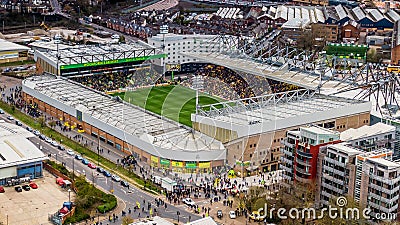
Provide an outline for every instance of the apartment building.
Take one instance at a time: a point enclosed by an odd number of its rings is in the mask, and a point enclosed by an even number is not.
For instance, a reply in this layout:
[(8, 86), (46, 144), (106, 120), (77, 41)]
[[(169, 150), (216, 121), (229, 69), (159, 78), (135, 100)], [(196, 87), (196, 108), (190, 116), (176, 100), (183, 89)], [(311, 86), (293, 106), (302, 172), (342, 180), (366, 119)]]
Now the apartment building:
[(284, 171), (284, 179), (289, 183), (301, 182), (304, 183), (311, 183), (315, 180), (317, 173), (317, 164), (319, 151), (321, 147), (339, 142), (340, 133), (339, 132), (316, 126), (311, 126), (309, 127), (302, 127), (297, 131), (289, 131), (283, 142), (284, 146), (282, 150), (283, 154), (281, 158), (281, 167)]

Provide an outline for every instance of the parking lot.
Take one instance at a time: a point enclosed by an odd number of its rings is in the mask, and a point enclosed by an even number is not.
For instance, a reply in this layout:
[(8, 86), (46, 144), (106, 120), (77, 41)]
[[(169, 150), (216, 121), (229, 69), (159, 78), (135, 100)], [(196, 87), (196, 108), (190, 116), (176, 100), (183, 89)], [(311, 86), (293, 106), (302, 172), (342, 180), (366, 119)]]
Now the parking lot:
[[(6, 224), (7, 214), (8, 216), (8, 224), (28, 225), (29, 224), (52, 224), (48, 220), (48, 215), (54, 213), (61, 208), (63, 202), (68, 201), (68, 192), (61, 189), (55, 182), (55, 177), (44, 170), (44, 177), (33, 181), (38, 185), (38, 189), (32, 189), (29, 191), (16, 192), (13, 187), (5, 187), (5, 193), (0, 193), (0, 221)], [(71, 191), (71, 200), (73, 200), (75, 195)]]

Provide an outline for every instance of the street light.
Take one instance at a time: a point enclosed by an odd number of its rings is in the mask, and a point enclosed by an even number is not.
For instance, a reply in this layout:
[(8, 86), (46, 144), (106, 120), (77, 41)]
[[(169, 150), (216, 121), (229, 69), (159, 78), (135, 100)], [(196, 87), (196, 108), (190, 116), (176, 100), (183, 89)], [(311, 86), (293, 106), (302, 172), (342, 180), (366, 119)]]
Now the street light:
[(69, 203), (70, 201), (71, 203), (70, 198), (71, 189), (68, 189), (69, 201)]

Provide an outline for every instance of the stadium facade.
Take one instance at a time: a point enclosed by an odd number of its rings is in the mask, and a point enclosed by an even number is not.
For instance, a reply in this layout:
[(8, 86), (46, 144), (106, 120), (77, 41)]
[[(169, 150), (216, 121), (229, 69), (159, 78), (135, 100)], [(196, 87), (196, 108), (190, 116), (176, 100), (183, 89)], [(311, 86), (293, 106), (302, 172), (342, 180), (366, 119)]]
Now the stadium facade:
[(70, 80), (61, 77), (57, 78), (51, 75), (45, 75), (26, 78), (22, 84), (23, 98), (27, 104), (37, 104), (41, 111), (69, 124), (76, 126), (87, 134), (99, 139), (101, 144), (115, 147), (117, 150), (127, 153), (131, 153), (149, 165), (174, 171), (190, 173), (195, 172), (207, 172), (221, 168), (225, 165), (226, 155), (226, 150), (222, 143), (183, 125), (128, 103), (123, 102), (120, 98), (109, 96)]
[(363, 101), (323, 95), (306, 89), (279, 93), (204, 106), (199, 109), (197, 114), (192, 114), (193, 127), (197, 130), (223, 142), (227, 150), (227, 161), (229, 166), (234, 167), (237, 171), (241, 170), (251, 172), (276, 170), (280, 161), (282, 144), (287, 132), (308, 124), (315, 124), (332, 130), (341, 131), (351, 128), (357, 128), (370, 123), (370, 117), (371, 103)]
[(141, 41), (128, 44), (89, 45), (85, 45), (69, 46), (58, 44), (54, 50), (54, 45), (49, 45), (48, 49), (42, 47), (41, 45), (40, 51), (35, 51), (34, 58), (36, 62), (37, 73), (41, 74), (44, 72), (68, 77), (92, 75), (117, 72), (122, 71), (126, 72), (133, 71), (147, 67), (150, 68), (154, 61), (158, 61), (166, 56), (157, 49)]

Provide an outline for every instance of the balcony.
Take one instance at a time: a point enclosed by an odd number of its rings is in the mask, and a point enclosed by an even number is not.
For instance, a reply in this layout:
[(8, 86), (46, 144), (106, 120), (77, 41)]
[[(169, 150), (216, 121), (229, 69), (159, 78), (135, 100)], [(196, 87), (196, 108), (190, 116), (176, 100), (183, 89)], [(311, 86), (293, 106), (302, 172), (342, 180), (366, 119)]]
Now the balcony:
[(400, 187), (400, 186), (398, 186), (392, 189), (388, 189), (382, 186), (377, 185), (372, 183), (370, 183), (369, 186), (374, 189), (377, 190), (381, 191), (387, 194), (393, 194), (398, 191), (399, 191)]
[(368, 204), (369, 206), (378, 210), (382, 212), (389, 213), (397, 213), (398, 204), (396, 204), (390, 208), (386, 208), (385, 206), (382, 206), (373, 202), (368, 202)]
[(293, 169), (288, 167), (283, 164), (278, 165), (280, 166), (280, 170), (281, 169), (288, 172), (293, 173)]
[(306, 183), (310, 183), (313, 181), (310, 179), (304, 178), (297, 176), (295, 176), (295, 180), (299, 181), (297, 182)]
[(335, 187), (327, 183), (323, 182), (321, 184), (322, 188), (323, 187), (339, 194), (340, 195), (341, 193), (342, 195), (344, 191), (341, 189)]
[(281, 152), (286, 155), (293, 156), (293, 152), (284, 148), (283, 147)]
[(323, 195), (329, 198), (330, 200), (333, 196), (334, 195), (327, 193), (329, 192), (323, 191), (321, 191), (321, 195)]
[(400, 180), (400, 176), (399, 176), (395, 178), (388, 178), (380, 176), (378, 176), (374, 174), (369, 174), (369, 176), (373, 179), (383, 182), (383, 183), (391, 185), (399, 182)]
[(282, 144), (289, 147), (293, 149), (295, 148), (295, 144), (290, 143), (286, 140), (288, 139), (283, 139), (285, 140), (281, 141)]
[(283, 156), (279, 157), (281, 158), (281, 162), (283, 162), (291, 165), (294, 163), (292, 161), (288, 159)]
[(295, 172), (299, 172), (305, 175), (309, 175), (307, 176), (311, 175), (311, 173), (305, 170), (298, 167), (297, 166), (295, 170), (297, 171)]
[(345, 172), (341, 171), (340, 171), (329, 166), (324, 165), (323, 168), (324, 172), (326, 171), (331, 172), (338, 175), (343, 177), (345, 176)]
[(377, 200), (390, 204), (390, 203), (394, 203), (398, 201), (398, 195), (392, 199), (388, 199), (382, 196), (375, 194), (371, 192), (370, 191), (369, 196)]
[(338, 161), (338, 160), (327, 157), (324, 158), (325, 161), (333, 164), (336, 165), (340, 166), (345, 168), (346, 166), (346, 164)]
[(305, 153), (299, 150), (297, 150), (296, 153), (301, 156), (303, 157), (310, 158), (310, 159), (313, 158), (312, 154), (308, 153)]
[(331, 176), (325, 173), (323, 173), (322, 178), (327, 179), (334, 182), (335, 183), (342, 185), (344, 185), (344, 181), (333, 177), (334, 176)]
[(300, 164), (304, 166), (311, 166), (311, 164), (303, 160), (296, 158), (296, 162), (299, 164)]
[(285, 180), (292, 181), (293, 179), (294, 178), (285, 174), (282, 174), (282, 178)]

